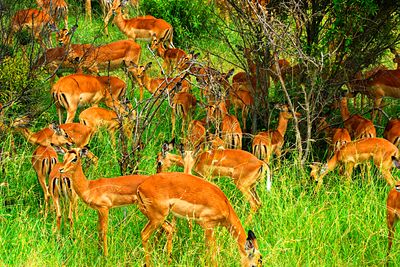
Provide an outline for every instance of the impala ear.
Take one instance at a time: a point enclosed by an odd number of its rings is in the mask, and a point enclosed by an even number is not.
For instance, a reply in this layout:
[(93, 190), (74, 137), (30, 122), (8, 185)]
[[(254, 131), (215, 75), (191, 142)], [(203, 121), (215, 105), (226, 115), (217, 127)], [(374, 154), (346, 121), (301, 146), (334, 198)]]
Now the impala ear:
[(183, 144), (180, 144), (179, 146), (179, 150), (183, 158), (185, 155), (185, 149)]
[(144, 70), (146, 70), (152, 66), (152, 62), (148, 62), (144, 68)]
[(226, 80), (227, 78), (227, 80), (232, 76), (234, 72), (234, 68), (230, 69), (232, 70), (229, 70), (225, 77)]
[(84, 147), (79, 150), (79, 154), (81, 158), (83, 158), (87, 156), (89, 152), (88, 146), (87, 148), (86, 146)]
[(59, 146), (57, 146), (52, 143), (51, 144), (51, 145), (57, 153), (57, 154), (62, 155), (64, 155), (68, 150), (66, 148)]
[(245, 251), (246, 249), (247, 254), (254, 253), (254, 252), (257, 248), (258, 247), (256, 237), (253, 231), (249, 230), (248, 232), (248, 236), (246, 240), (245, 247)]
[(193, 55), (193, 59), (197, 59), (200, 55), (199, 51), (198, 53), (197, 53)]
[(53, 130), (57, 135), (61, 135), (62, 134), (61, 130), (59, 126), (56, 122), (52, 122), (49, 126), (49, 129)]

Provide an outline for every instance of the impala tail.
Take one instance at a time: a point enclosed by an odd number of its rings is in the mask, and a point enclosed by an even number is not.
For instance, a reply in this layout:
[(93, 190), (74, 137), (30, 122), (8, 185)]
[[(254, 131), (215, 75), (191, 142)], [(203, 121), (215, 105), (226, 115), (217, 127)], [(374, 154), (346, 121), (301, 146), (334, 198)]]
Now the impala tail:
[(393, 142), (396, 147), (400, 149), (400, 136), (397, 136), (394, 140)]
[(392, 156), (392, 160), (393, 164), (396, 168), (400, 169), (400, 161), (396, 156)]

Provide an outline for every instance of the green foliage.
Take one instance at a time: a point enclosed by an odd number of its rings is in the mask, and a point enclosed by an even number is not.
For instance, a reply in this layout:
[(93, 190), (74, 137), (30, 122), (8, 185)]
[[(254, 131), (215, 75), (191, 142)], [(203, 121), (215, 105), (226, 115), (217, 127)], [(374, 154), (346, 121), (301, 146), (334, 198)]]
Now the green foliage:
[(141, 1), (141, 8), (144, 14), (149, 14), (155, 16), (155, 17), (164, 19), (172, 25), (174, 29), (174, 43), (179, 46), (182, 47), (192, 46), (194, 40), (196, 40), (208, 35), (216, 33), (218, 24), (218, 20), (214, 12), (214, 7), (211, 5), (207, 5), (204, 0), (195, 0), (191, 1), (183, 0), (172, 0), (168, 1), (162, 0)]

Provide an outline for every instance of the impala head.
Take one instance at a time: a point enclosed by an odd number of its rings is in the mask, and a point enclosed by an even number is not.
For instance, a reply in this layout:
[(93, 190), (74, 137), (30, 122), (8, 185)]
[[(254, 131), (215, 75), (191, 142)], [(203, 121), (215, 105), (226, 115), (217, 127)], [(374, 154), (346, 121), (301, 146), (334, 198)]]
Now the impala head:
[[(288, 105), (286, 104), (276, 104), (274, 107), (279, 110), (280, 110), (280, 112), (284, 117), (285, 119), (289, 119), (293, 118), (293, 112), (290, 110)], [(294, 115), (299, 118), (300, 116), (301, 118), (301, 114), (297, 112), (294, 112)]]
[(69, 135), (61, 128), (57, 124), (53, 122), (53, 123), (49, 125), (49, 127), (54, 133), (51, 139), (51, 143), (57, 146), (61, 146), (65, 145), (68, 147), (72, 146), (74, 142), (73, 141)]
[(313, 180), (317, 183), (319, 182), (320, 177), (322, 173), (326, 171), (327, 166), (325, 165), (323, 165), (319, 162), (313, 162), (310, 166), (311, 170), (310, 175)]
[(76, 23), (70, 30), (66, 29), (62, 29), (57, 31), (56, 34), (56, 39), (60, 46), (66, 45), (70, 43), (72, 34), (75, 32), (78, 26)]
[(140, 86), (144, 86), (144, 82), (143, 80), (146, 74), (147, 69), (148, 69), (152, 66), (152, 62), (148, 62), (144, 67), (143, 65), (139, 66), (133, 63), (132, 64), (129, 68), (128, 66), (128, 71), (136, 78)]
[(248, 232), (248, 236), (246, 240), (245, 247), (246, 256), (242, 258), (241, 262), (241, 266), (246, 267), (255, 267), (262, 266), (262, 256), (258, 248), (258, 244), (254, 233), (250, 230)]
[(168, 152), (172, 151), (174, 146), (175, 140), (174, 138), (171, 142), (164, 142), (164, 144), (162, 146), (161, 153), (160, 151), (157, 155), (157, 168), (156, 172), (158, 173), (166, 171), (171, 165), (172, 164), (169, 159), (169, 155), (170, 155)]
[(179, 148), (184, 164), (184, 172), (187, 173), (191, 173), (191, 171), (196, 161), (196, 158), (198, 154), (200, 151), (200, 149), (195, 150), (197, 151), (189, 150), (185, 150), (184, 146), (181, 144)]
[(81, 165), (81, 159), (87, 156), (88, 152), (89, 152), (88, 148), (84, 147), (82, 148), (75, 148), (71, 149), (64, 154), (63, 163), (59, 170), (60, 173), (64, 173), (69, 172), (73, 173), (77, 167)]

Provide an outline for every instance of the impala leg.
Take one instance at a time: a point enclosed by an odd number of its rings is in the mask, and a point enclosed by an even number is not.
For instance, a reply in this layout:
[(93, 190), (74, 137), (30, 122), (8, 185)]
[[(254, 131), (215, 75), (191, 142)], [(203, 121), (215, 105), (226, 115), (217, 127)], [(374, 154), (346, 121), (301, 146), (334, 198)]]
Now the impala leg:
[(242, 118), (243, 128), (243, 132), (246, 132), (247, 128), (246, 127), (247, 116), (248, 112), (247, 107), (244, 107), (242, 110)]
[(255, 212), (259, 209), (260, 205), (260, 204), (249, 188), (249, 187), (243, 185), (237, 184), (236, 183), (237, 188), (241, 191), (245, 198), (250, 204), (251, 210)]
[(387, 210), (387, 217), (388, 235), (388, 247), (387, 256), (389, 256), (393, 241), (393, 239), (395, 231), (395, 225), (397, 221), (396, 210), (393, 209), (388, 207)]
[(390, 168), (382, 168), (381, 171), (383, 176), (387, 182), (390, 186), (390, 187), (394, 187), (395, 186), (395, 182), (392, 175), (390, 171)]
[(380, 112), (376, 109), (379, 108), (380, 108), (382, 103), (382, 98), (377, 98), (379, 99), (375, 99), (374, 102), (374, 109), (372, 111), (371, 117), (371, 121), (374, 122), (376, 115), (377, 112)]
[(282, 155), (281, 147), (277, 147), (275, 153), (276, 154), (277, 166), (279, 169), (281, 166), (281, 153)]
[(151, 265), (151, 257), (150, 252), (148, 248), (148, 241), (152, 234), (162, 223), (163, 222), (157, 219), (152, 219), (154, 220), (149, 219), (149, 221), (146, 225), (144, 229), (142, 230), (141, 235), (142, 241), (142, 245), (144, 249), (145, 255), (145, 259), (146, 267), (152, 266)]
[(46, 177), (42, 175), (38, 175), (38, 180), (42, 188), (44, 195), (44, 202), (45, 200), (44, 207), (44, 211), (45, 217), (47, 216), (48, 208), (49, 198), (50, 196), (48, 187), (46, 183)]
[(172, 261), (171, 255), (173, 246), (172, 242), (174, 230), (174, 225), (166, 221), (162, 224), (162, 227), (165, 232), (166, 232), (167, 236), (167, 245), (168, 263), (170, 264)]
[(351, 181), (354, 165), (354, 163), (350, 162), (346, 164), (345, 167), (345, 173), (347, 180), (347, 182), (350, 182)]
[[(59, 186), (57, 185), (55, 185), (53, 191), (54, 191), (52, 195), (54, 196), (52, 197), (54, 206), (56, 213), (56, 223), (57, 231), (60, 231), (61, 221), (61, 209), (59, 199), (59, 193), (57, 188), (55, 188)], [(58, 181), (59, 180), (55, 180), (54, 183), (57, 183)]]
[(89, 19), (89, 21), (92, 21), (91, 12), (91, 0), (86, 0), (85, 2), (86, 18), (87, 19)]
[(176, 119), (175, 108), (174, 110), (173, 108), (171, 115), (172, 131), (172, 137), (173, 139), (175, 135)]
[(67, 118), (65, 123), (72, 123), (74, 119), (76, 113), (77, 107), (73, 107), (71, 106), (67, 111)]
[(108, 208), (102, 208), (98, 210), (98, 218), (99, 226), (98, 224), (99, 230), (99, 238), (102, 242), (103, 252), (106, 257), (108, 254), (107, 240), (107, 236), (108, 218)]
[(199, 225), (203, 228), (205, 235), (205, 240), (207, 248), (207, 256), (208, 262), (210, 259), (210, 255), (211, 257), (211, 262), (210, 266), (217, 266), (216, 261), (215, 255), (218, 253), (215, 239), (214, 235), (214, 231), (212, 226), (198, 222)]

